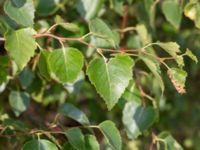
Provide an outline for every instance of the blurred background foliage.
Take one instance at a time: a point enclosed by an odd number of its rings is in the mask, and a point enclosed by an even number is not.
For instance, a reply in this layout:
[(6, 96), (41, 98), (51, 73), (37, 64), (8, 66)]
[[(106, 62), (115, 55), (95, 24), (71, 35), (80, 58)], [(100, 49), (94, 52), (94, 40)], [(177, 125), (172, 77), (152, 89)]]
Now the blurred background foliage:
[[(88, 21), (95, 17), (99, 17), (103, 20), (115, 31), (129, 27), (135, 27), (141, 24), (145, 26), (148, 32), (140, 35), (146, 34), (153, 42), (160, 41), (166, 42), (171, 41), (176, 41), (180, 46), (183, 53), (188, 48), (200, 59), (200, 32), (197, 19), (200, 17), (200, 9), (195, 10), (198, 12), (196, 18), (187, 16), (187, 12), (184, 13), (185, 6), (189, 3), (199, 3), (198, 1), (180, 0), (176, 1), (180, 8), (181, 15), (178, 14), (177, 10), (171, 9), (171, 15), (178, 17), (174, 20), (167, 19), (164, 8), (163, 3), (168, 0), (153, 1), (155, 0), (33, 0), (36, 8), (36, 13), (34, 28), (39, 32), (44, 31), (57, 22), (68, 22), (76, 24), (80, 28), (80, 32), (71, 32), (62, 27), (57, 27), (54, 31), (55, 34), (66, 37), (80, 37), (89, 32), (88, 25)], [(26, 67), (20, 74), (16, 73), (14, 64), (12, 67), (12, 75), (16, 74), (15, 78), (9, 81), (8, 83), (4, 82), (0, 85), (0, 119), (4, 125), (6, 124), (14, 126), (18, 130), (26, 130), (26, 128), (43, 128), (48, 126), (48, 123), (53, 121), (57, 113), (58, 106), (66, 101), (73, 104), (84, 112), (93, 124), (97, 124), (107, 119), (109, 119), (115, 122), (122, 135), (124, 148), (128, 150), (147, 149), (151, 141), (151, 136), (150, 132), (146, 132), (135, 140), (128, 140), (123, 130), (122, 117), (123, 99), (118, 104), (112, 111), (108, 111), (106, 107), (92, 85), (89, 82), (87, 77), (81, 76), (75, 84), (60, 85), (53, 81), (43, 80), (38, 72), (32, 71), (31, 65)], [(142, 85), (147, 93), (160, 101), (159, 106), (160, 112), (158, 121), (149, 129), (155, 133), (159, 133), (168, 130), (173, 136), (185, 149), (200, 150), (200, 106), (199, 102), (200, 98), (200, 65), (193, 62), (188, 58), (184, 58), (185, 64), (185, 69), (188, 74), (186, 85), (186, 89), (187, 93), (182, 95), (177, 92), (171, 83), (165, 71), (162, 75), (165, 85), (165, 89), (164, 96), (160, 97), (160, 92), (158, 82), (143, 64), (138, 64), (137, 68), (144, 70), (148, 77), (141, 77)], [(20, 116), (16, 117), (8, 103), (8, 96), (11, 89), (25, 91), (31, 95), (30, 107)], [(116, 32), (116, 38), (120, 39), (120, 47), (132, 49), (136, 49), (141, 47), (141, 41), (133, 29), (125, 33)], [(22, 145), (26, 136), (16, 136), (9, 138), (0, 138), (0, 149), (5, 149), (6, 146), (9, 149), (17, 149)], [(3, 34), (4, 26), (16, 29), (21, 27), (6, 15), (3, 10), (3, 6), (4, 0), (0, 0), (0, 16), (1, 34)], [(76, 42), (68, 42), (68, 44), (81, 50), (87, 59), (86, 64), (95, 55), (94, 50)], [(44, 49), (54, 49), (59, 47), (59, 43), (55, 40), (39, 39), (37, 41)], [(68, 126), (75, 126), (79, 124), (71, 119), (65, 119), (64, 124)], [(5, 55), (4, 43), (0, 42), (0, 57)], [(105, 44), (105, 47), (109, 47), (105, 41), (97, 41), (93, 40), (97, 46)], [(63, 136), (56, 136), (58, 142), (63, 140)], [(7, 134), (13, 134), (11, 129), (6, 129)], [(158, 49), (158, 53), (163, 56), (163, 52)], [(3, 73), (0, 69), (0, 76), (3, 77)], [(176, 20), (180, 17), (180, 22)], [(4, 60), (0, 59), (1, 63)]]

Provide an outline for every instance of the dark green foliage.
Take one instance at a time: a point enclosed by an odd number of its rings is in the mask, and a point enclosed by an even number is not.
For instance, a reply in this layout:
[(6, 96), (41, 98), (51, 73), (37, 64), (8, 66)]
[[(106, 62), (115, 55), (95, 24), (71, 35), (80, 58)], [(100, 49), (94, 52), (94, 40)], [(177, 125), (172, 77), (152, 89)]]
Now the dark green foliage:
[(0, 0), (0, 54), (0, 149), (47, 150), (98, 150), (102, 149), (123, 150), (152, 149), (165, 150), (199, 149), (199, 137), (200, 108), (198, 103), (199, 95), (199, 67), (198, 62), (200, 42), (199, 30), (200, 26), (200, 1), (194, 0), (82, 0)]

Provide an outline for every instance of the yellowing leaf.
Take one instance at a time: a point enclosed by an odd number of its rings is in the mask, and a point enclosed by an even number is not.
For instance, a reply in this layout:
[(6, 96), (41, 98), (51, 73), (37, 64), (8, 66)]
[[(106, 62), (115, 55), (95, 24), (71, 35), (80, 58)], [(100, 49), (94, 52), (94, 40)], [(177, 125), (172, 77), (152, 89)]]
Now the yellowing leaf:
[(187, 49), (185, 54), (190, 58), (197, 63), (198, 63), (198, 61), (197, 57), (193, 54), (191, 50)]
[(184, 70), (177, 68), (170, 68), (168, 71), (168, 75), (171, 80), (171, 81), (178, 92), (178, 93), (182, 94), (186, 93), (185, 87), (185, 83), (187, 75), (187, 74)]
[(184, 12), (185, 16), (189, 18), (194, 21), (195, 24), (197, 28), (200, 28), (200, 3), (196, 1), (192, 1), (188, 3), (187, 3), (184, 9)]

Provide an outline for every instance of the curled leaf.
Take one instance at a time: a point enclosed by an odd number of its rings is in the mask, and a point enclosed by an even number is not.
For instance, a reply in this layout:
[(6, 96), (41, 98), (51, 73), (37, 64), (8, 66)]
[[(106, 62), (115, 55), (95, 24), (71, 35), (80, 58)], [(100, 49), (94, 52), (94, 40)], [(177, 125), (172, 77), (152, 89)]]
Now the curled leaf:
[(185, 54), (190, 58), (196, 63), (198, 62), (198, 61), (197, 57), (193, 54), (191, 50), (187, 49)]
[(186, 93), (185, 87), (185, 83), (187, 75), (187, 74), (184, 70), (177, 68), (170, 68), (168, 71), (168, 75), (171, 80), (171, 81), (178, 92), (178, 93), (182, 94)]

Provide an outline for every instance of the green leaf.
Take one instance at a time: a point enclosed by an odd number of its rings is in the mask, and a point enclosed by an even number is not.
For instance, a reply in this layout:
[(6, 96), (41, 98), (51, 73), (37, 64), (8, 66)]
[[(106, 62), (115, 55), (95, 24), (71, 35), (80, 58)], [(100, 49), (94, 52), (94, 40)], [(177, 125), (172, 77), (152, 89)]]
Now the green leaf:
[(7, 31), (11, 30), (11, 27), (6, 19), (8, 19), (4, 16), (0, 16), (0, 32), (3, 36)]
[(82, 16), (88, 21), (96, 17), (98, 14), (104, 3), (104, 0), (79, 0), (76, 6), (78, 11), (81, 15)]
[(33, 26), (34, 22), (33, 20), (34, 18), (34, 14), (35, 10), (34, 8), (33, 1), (31, 0), (27, 0), (24, 2), (21, 0), (17, 2), (15, 1), (14, 5), (13, 6), (13, 1), (7, 0), (4, 5), (4, 10), (7, 15), (15, 21), (20, 24), (24, 26)]
[(123, 95), (122, 94), (122, 98), (126, 100), (127, 101), (132, 101), (136, 102), (141, 103), (141, 94), (139, 90), (136, 85), (135, 81), (132, 79), (131, 81), (130, 79), (129, 85), (126, 89)]
[(158, 81), (162, 92), (163, 92), (165, 88), (162, 78), (160, 74), (161, 74), (160, 67), (160, 63), (156, 60), (144, 55), (141, 55), (141, 59), (142, 59), (149, 69), (153, 74)]
[(200, 28), (200, 3), (196, 1), (197, 2), (190, 1), (192, 2), (188, 2), (184, 8), (184, 12), (185, 16), (189, 18), (195, 22), (195, 26), (198, 28)]
[(36, 13), (40, 15), (41, 16), (48, 16), (53, 14), (58, 10), (60, 6), (59, 7), (60, 1), (61, 0), (39, 0), (39, 2), (36, 8)]
[(73, 105), (68, 103), (61, 105), (59, 109), (59, 112), (64, 115), (70, 118), (75, 120), (81, 124), (84, 125), (89, 125), (90, 123), (87, 117), (83, 112), (78, 109)]
[(25, 122), (18, 120), (20, 119), (17, 120), (10, 118), (3, 120), (3, 125), (7, 127), (9, 127), (16, 130), (24, 132), (28, 132), (29, 129)]
[(156, 5), (158, 2), (159, 1), (151, 0), (144, 0), (144, 3), (146, 12), (148, 15), (151, 27), (155, 28), (154, 27), (155, 17), (156, 8)]
[(86, 150), (84, 138), (84, 135), (83, 135), (81, 130), (78, 128), (70, 128), (72, 129), (68, 129), (65, 133), (65, 134), (67, 137), (69, 142), (72, 146), (78, 150)]
[(157, 137), (159, 140), (159, 142), (157, 142), (157, 149), (159, 150), (163, 149), (161, 150), (183, 150), (183, 149), (179, 143), (173, 138), (169, 132), (164, 132), (160, 133)]
[(17, 7), (21, 7), (25, 4), (26, 0), (11, 0), (12, 4)]
[(57, 24), (67, 30), (68, 30), (72, 32), (76, 32), (80, 31), (79, 27), (75, 24), (71, 23), (67, 23), (61, 22), (62, 23), (57, 23)]
[(99, 150), (99, 145), (97, 141), (95, 136), (93, 135), (88, 134), (84, 136), (81, 130), (79, 129), (81, 128), (70, 128), (72, 129), (68, 129), (65, 133), (67, 137), (69, 142), (73, 147), (74, 148), (78, 150)]
[(132, 77), (132, 69), (134, 62), (130, 57), (125, 54), (117, 54), (119, 55), (115, 55), (115, 57), (110, 59), (107, 63), (106, 60), (102, 58), (96, 58), (92, 60), (88, 66), (87, 71), (87, 75), (88, 75), (91, 82), (95, 87), (97, 91), (105, 101), (107, 106), (110, 111), (118, 101), (119, 98), (121, 97), (129, 83), (129, 82)]
[(155, 45), (157, 45), (161, 47), (163, 49), (170, 55), (175, 58), (176, 58), (175, 60), (180, 67), (183, 67), (184, 65), (183, 57), (181, 56), (176, 55), (181, 52), (180, 50), (180, 46), (175, 42), (165, 42), (167, 43), (160, 42), (156, 42)]
[(180, 46), (175, 42), (164, 42), (166, 43), (160, 42), (156, 42), (155, 44), (159, 46), (163, 49), (169, 54), (172, 56), (176, 56), (178, 52), (179, 54), (181, 51), (180, 50)]
[(47, 140), (43, 139), (40, 139), (36, 140), (31, 140), (27, 142), (23, 145), (23, 150), (58, 150), (58, 149), (55, 144)]
[(152, 125), (155, 121), (157, 117), (157, 111), (152, 107), (142, 107), (141, 104), (133, 102), (127, 102), (123, 110), (123, 115), (122, 120), (127, 134), (130, 139), (135, 139)]
[(77, 150), (68, 142), (64, 144), (62, 148), (62, 150)]
[(187, 49), (185, 54), (190, 58), (196, 63), (198, 63), (198, 61), (197, 57), (193, 54), (191, 50)]
[(12, 109), (17, 117), (23, 112), (27, 110), (28, 106), (29, 106), (30, 100), (29, 94), (25, 92), (11, 91), (11, 92), (9, 96), (9, 103)]
[(85, 144), (86, 150), (100, 150), (99, 145), (97, 141), (95, 136), (93, 135), (88, 135), (90, 134), (86, 135), (85, 136)]
[(81, 72), (82, 66), (83, 68), (84, 58), (81, 52), (78, 50), (74, 48), (69, 48), (71, 47), (64, 49), (59, 49), (52, 51), (48, 59), (49, 68), (51, 77), (56, 80), (63, 83), (68, 82), (72, 82), (77, 79), (78, 76)]
[(118, 46), (119, 41), (118, 40), (115, 35), (109, 27), (100, 19), (97, 18), (92, 20), (89, 23), (89, 27), (90, 31), (93, 35), (106, 40), (110, 42), (114, 47)]
[(116, 12), (122, 16), (123, 16), (124, 7), (123, 9), (124, 2), (120, 0), (110, 0), (110, 8), (115, 10)]
[(42, 51), (40, 54), (39, 60), (37, 65), (38, 65), (39, 70), (41, 75), (47, 79), (48, 80), (50, 80), (50, 73), (48, 63), (48, 59), (51, 53), (48, 51)]
[(151, 43), (152, 39), (151, 41), (151, 37), (148, 33), (148, 31), (144, 24), (140, 24), (136, 26), (136, 30), (142, 43), (142, 45), (146, 45), (150, 43)]
[(0, 85), (7, 80), (8, 70), (9, 60), (8, 56), (0, 56)]
[(108, 121), (105, 121), (100, 124), (99, 125), (99, 129), (100, 127), (101, 131), (109, 144), (114, 150), (121, 150), (122, 148), (122, 143), (121, 139), (120, 134), (114, 123), (112, 121), (106, 120)]
[(56, 25), (60, 26), (69, 31), (74, 32), (79, 32), (80, 30), (79, 26), (77, 24), (65, 22), (65, 21), (61, 16), (57, 15), (56, 14), (55, 20), (54, 18)]
[(6, 41), (5, 42), (5, 48), (8, 52), (9, 56), (13, 59), (19, 68), (20, 69), (22, 70), (26, 65), (29, 61), (30, 59), (34, 54), (34, 52), (37, 47), (36, 43), (33, 37), (32, 38), (33, 32), (34, 31), (30, 28), (26, 28), (22, 29), (14, 31), (9, 31), (5, 36)]
[(168, 75), (171, 80), (171, 81), (176, 89), (180, 94), (182, 94), (186, 92), (185, 87), (185, 83), (187, 75), (187, 71), (186, 73), (184, 70), (177, 68), (170, 68), (168, 71)]
[(24, 89), (31, 85), (31, 84), (33, 81), (35, 77), (34, 73), (33, 72), (30, 68), (27, 67), (20, 73), (19, 78), (21, 84)]
[[(105, 48), (113, 48), (113, 46), (114, 48), (113, 43), (110, 42), (106, 39), (100, 38), (95, 36), (91, 36), (91, 39), (90, 44), (92, 44), (96, 46), (96, 47)], [(120, 37), (121, 36), (117, 33), (113, 32), (115, 35), (116, 41), (119, 41)], [(96, 50), (94, 48), (90, 48), (92, 51), (93, 52)]]
[(179, 28), (182, 16), (182, 9), (178, 1), (176, 0), (165, 0), (164, 2), (163, 0), (162, 7), (162, 11), (166, 18), (170, 23), (171, 24), (177, 29)]

